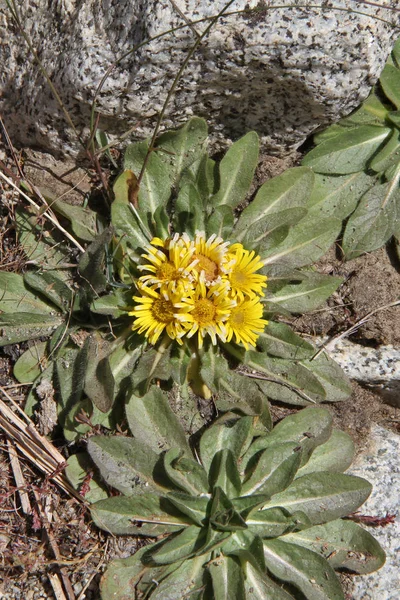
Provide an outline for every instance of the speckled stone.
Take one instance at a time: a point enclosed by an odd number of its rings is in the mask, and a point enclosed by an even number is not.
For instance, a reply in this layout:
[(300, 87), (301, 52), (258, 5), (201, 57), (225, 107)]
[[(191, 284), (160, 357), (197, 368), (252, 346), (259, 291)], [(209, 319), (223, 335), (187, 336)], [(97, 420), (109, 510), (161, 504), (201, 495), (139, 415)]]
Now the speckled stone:
[(385, 565), (378, 571), (369, 575), (354, 577), (354, 583), (353, 600), (399, 600), (400, 596), (400, 526), (399, 509), (400, 487), (400, 436), (379, 426), (375, 425), (371, 430), (370, 447), (358, 457), (348, 472), (365, 478), (373, 484), (373, 490), (368, 500), (360, 509), (361, 514), (383, 517), (388, 513), (397, 515), (395, 522), (385, 527), (367, 528), (376, 538), (385, 550), (387, 557)]
[[(281, 154), (300, 145), (311, 132), (336, 120), (360, 104), (379, 75), (396, 36), (397, 15), (389, 9), (398, 6), (398, 0), (380, 0), (379, 5), (362, 5), (356, 0), (293, 0), (298, 7), (273, 8), (283, 3), (279, 0), (236, 0), (229, 7), (228, 12), (242, 11), (247, 7), (256, 11), (223, 16), (198, 49), (181, 79), (167, 113), (166, 126), (177, 126), (194, 113), (208, 119), (213, 139), (225, 143), (253, 129), (261, 135), (265, 150)], [(197, 36), (208, 26), (203, 22), (188, 28), (185, 18), (194, 21), (215, 15), (227, 4), (226, 0), (110, 0), (26, 0), (17, 3), (24, 28), (71, 115), (78, 131), (85, 135), (95, 91), (107, 68), (135, 46), (174, 27), (185, 27), (145, 45), (119, 62), (108, 78), (98, 97), (98, 109), (101, 116), (100, 127), (114, 135), (123, 134), (135, 123), (139, 134), (150, 133), (173, 79)], [(30, 146), (34, 145), (61, 155), (78, 153), (80, 147), (37, 68), (21, 36), (12, 25), (5, 2), (0, 2), (0, 93), (0, 109), (13, 142)]]
[(395, 406), (400, 407), (400, 349), (390, 346), (380, 346), (378, 349), (362, 346), (345, 339), (327, 345), (326, 349), (331, 357), (341, 366), (350, 379), (353, 379), (368, 385), (378, 392), (383, 397), (385, 401)]

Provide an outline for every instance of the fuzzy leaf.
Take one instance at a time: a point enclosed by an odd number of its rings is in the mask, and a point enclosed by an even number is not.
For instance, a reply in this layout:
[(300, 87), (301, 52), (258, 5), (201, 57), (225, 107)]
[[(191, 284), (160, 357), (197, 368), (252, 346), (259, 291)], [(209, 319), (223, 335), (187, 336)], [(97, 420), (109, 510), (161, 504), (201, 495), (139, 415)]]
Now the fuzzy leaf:
[[(253, 201), (242, 212), (235, 229), (235, 237), (240, 242), (250, 228), (255, 239), (264, 232), (270, 231), (271, 227), (292, 223), (288, 210), (304, 209), (313, 186), (314, 174), (309, 168), (300, 167), (287, 170), (282, 174), (271, 179), (262, 185)], [(282, 213), (285, 215), (283, 219), (270, 225), (270, 220)]]
[(92, 436), (88, 442), (88, 451), (106, 483), (127, 496), (145, 492), (149, 488), (160, 493), (164, 489), (153, 479), (156, 475), (156, 466), (160, 456), (146, 445), (134, 439), (120, 436)]
[(210, 518), (210, 523), (215, 530), (222, 531), (226, 531), (233, 532), (248, 529), (245, 521), (239, 513), (235, 511), (232, 503), (220, 487), (216, 487), (214, 490), (211, 507)]
[(315, 181), (309, 203), (310, 208), (309, 213), (309, 218), (316, 219), (321, 218), (334, 217), (343, 220), (349, 216), (356, 207), (360, 198), (367, 190), (373, 186), (376, 181), (376, 177), (370, 176), (362, 171), (346, 175), (327, 175), (315, 174)]
[(172, 176), (172, 181), (176, 184), (184, 170), (195, 162), (202, 156), (208, 133), (207, 124), (205, 120), (197, 117), (194, 117), (186, 122), (184, 126), (174, 131), (168, 131), (159, 136), (156, 143), (158, 157), (167, 167)]
[(371, 125), (362, 125), (353, 129), (347, 130), (323, 142), (306, 155), (303, 161), (303, 165), (311, 167), (317, 172), (331, 174), (346, 174), (353, 173), (364, 170), (366, 162), (375, 153), (391, 132), (390, 128)]
[(90, 284), (92, 290), (98, 293), (103, 292), (106, 288), (107, 284), (107, 280), (104, 274), (105, 246), (109, 244), (112, 236), (111, 227), (99, 234), (86, 250), (79, 260), (79, 272), (83, 279)]
[(285, 535), (281, 540), (307, 548), (323, 556), (334, 569), (343, 569), (361, 574), (366, 574), (374, 571), (382, 567), (385, 561), (385, 554), (376, 539), (367, 531), (352, 521), (338, 519), (322, 525), (318, 525), (298, 532)]
[(170, 359), (171, 346), (166, 347), (162, 344), (155, 348), (151, 347), (147, 348), (140, 356), (131, 375), (132, 390), (136, 393), (142, 395), (147, 392), (153, 379), (160, 380), (168, 380), (172, 373), (172, 365)]
[(197, 462), (190, 458), (185, 457), (182, 452), (175, 447), (166, 452), (164, 456), (164, 469), (169, 479), (178, 487), (188, 494), (197, 495), (207, 493), (209, 489), (209, 485), (207, 475), (203, 467)]
[(290, 327), (282, 323), (270, 321), (264, 332), (259, 335), (257, 342), (257, 347), (271, 355), (288, 359), (298, 360), (310, 358), (315, 354), (315, 349), (312, 345), (302, 338), (294, 333)]
[(123, 290), (118, 288), (113, 290), (113, 293), (100, 297), (95, 298), (91, 304), (90, 310), (96, 314), (109, 315), (116, 318), (123, 316), (128, 316), (127, 311), (133, 305), (132, 296), (132, 290)]
[(213, 592), (213, 596), (215, 600), (246, 600), (246, 596), (244, 584), (244, 577), (242, 567), (238, 560), (229, 556), (220, 556), (211, 562), (208, 568), (212, 580)]
[(115, 559), (110, 562), (100, 582), (101, 599), (106, 600), (113, 598), (117, 600), (121, 598), (133, 598), (137, 592), (138, 586), (143, 579), (143, 576), (146, 569), (143, 564), (141, 559), (144, 554), (149, 551), (153, 544), (150, 544), (137, 550), (134, 555), (128, 557), (123, 559)]
[(294, 596), (285, 591), (265, 574), (257, 570), (249, 562), (246, 566), (246, 576), (245, 580), (246, 600), (294, 600)]
[[(398, 129), (394, 129), (389, 139), (381, 149), (377, 152), (369, 163), (369, 168), (378, 173), (383, 172), (400, 161), (400, 138)], [(400, 77), (400, 70), (399, 75)]]
[(252, 432), (251, 433), (253, 419), (251, 417), (233, 418), (231, 416), (228, 418), (223, 418), (214, 422), (211, 427), (204, 432), (200, 441), (200, 456), (205, 469), (209, 472), (214, 456), (219, 450), (228, 449), (232, 451), (233, 455), (236, 460), (242, 455), (247, 448), (251, 440)]
[[(71, 455), (68, 459), (65, 473), (68, 479), (75, 489), (82, 492), (83, 494), (82, 487), (85, 483), (88, 474), (90, 474), (93, 467), (92, 463), (88, 455), (84, 452), (79, 452), (81, 453)], [(106, 487), (96, 480), (96, 476), (92, 476), (87, 484), (89, 489), (86, 492), (84, 497), (87, 502), (93, 503), (108, 497)]]
[(108, 357), (109, 350), (109, 344), (100, 335), (95, 333), (86, 337), (84, 348), (87, 354), (87, 363), (85, 375), (84, 389), (85, 393), (99, 410), (105, 413), (109, 411), (113, 405), (114, 397), (115, 382)]
[(314, 310), (320, 306), (339, 286), (342, 282), (342, 278), (310, 272), (311, 273), (303, 273), (304, 279), (298, 283), (289, 283), (285, 285), (278, 291), (269, 297), (267, 295), (267, 307), (268, 309), (277, 307), (291, 312), (300, 314)]
[(185, 522), (187, 522), (187, 517), (194, 523), (201, 527), (204, 525), (209, 502), (209, 498), (205, 496), (194, 496), (181, 492), (170, 492), (167, 496), (170, 503), (181, 513), (186, 516)]
[(370, 495), (372, 487), (368, 481), (354, 476), (328, 472), (320, 472), (305, 475), (297, 479), (284, 491), (274, 495), (268, 503), (266, 503), (265, 508), (279, 506), (291, 511), (301, 511), (305, 513), (314, 525), (330, 521), (344, 516), (356, 510)]
[(22, 313), (49, 314), (54, 314), (55, 308), (44, 302), (41, 297), (28, 289), (24, 282), (24, 278), (18, 274), (7, 272), (0, 272), (0, 311), (3, 313), (9, 313), (13, 315), (16, 313)]
[(387, 64), (384, 68), (379, 78), (379, 82), (386, 96), (394, 105), (399, 111), (400, 107), (400, 70), (393, 65)]
[(187, 379), (187, 373), (191, 358), (190, 351), (186, 345), (180, 346), (177, 344), (171, 348), (170, 360), (169, 360), (171, 368), (171, 375), (174, 381), (179, 385), (184, 385)]
[(254, 460), (247, 465), (247, 470), (244, 482), (242, 488), (242, 495), (262, 494), (266, 494), (270, 496), (285, 489), (293, 480), (300, 465), (301, 453), (298, 447), (295, 443), (287, 442), (288, 443), (277, 444), (266, 449), (256, 456)]
[(45, 369), (47, 365), (46, 350), (47, 342), (37, 342), (31, 346), (19, 357), (14, 366), (13, 371), (14, 377), (21, 383), (32, 383), (41, 372)]
[(252, 533), (259, 535), (262, 539), (279, 537), (288, 532), (299, 528), (298, 526), (303, 519), (300, 518), (300, 513), (291, 514), (286, 510), (282, 508), (270, 508), (268, 509), (254, 511), (246, 520), (246, 522)]
[(166, 395), (158, 388), (154, 386), (142, 398), (132, 394), (126, 404), (126, 415), (130, 429), (136, 439), (148, 445), (153, 451), (158, 453), (164, 450), (174, 447), (180, 448), (184, 453), (190, 457), (192, 456), (184, 431), (168, 402)]
[(63, 312), (67, 312), (70, 306), (72, 299), (72, 290), (64, 281), (57, 276), (55, 271), (49, 272), (42, 272), (44, 273), (34, 272), (27, 272), (24, 276), (24, 281), (29, 287), (45, 296), (49, 301)]
[(300, 362), (307, 369), (309, 369), (310, 373), (317, 378), (325, 390), (327, 402), (333, 402), (345, 400), (350, 396), (352, 391), (351, 384), (349, 380), (339, 365), (324, 352), (315, 359)]
[(186, 182), (180, 189), (175, 204), (175, 227), (178, 232), (185, 232), (189, 235), (194, 237), (197, 230), (204, 230), (204, 213), (203, 202), (195, 185), (191, 182)]
[(106, 531), (118, 535), (140, 535), (152, 537), (179, 530), (188, 525), (187, 521), (181, 516), (176, 516), (177, 513), (169, 513), (173, 508), (167, 500), (154, 493), (148, 493), (140, 495), (127, 497), (123, 496), (113, 497), (98, 501), (91, 506), (91, 515), (96, 525)]
[(296, 478), (307, 474), (320, 471), (343, 472), (351, 465), (354, 455), (354, 443), (351, 437), (345, 432), (338, 430), (333, 430), (329, 439), (321, 445), (317, 446), (306, 464), (300, 468), (296, 475)]
[(233, 209), (229, 205), (223, 204), (224, 205), (217, 206), (209, 217), (205, 227), (207, 236), (212, 236), (210, 235), (215, 234), (225, 239), (231, 237), (234, 220), (234, 216)]
[(400, 222), (400, 190), (399, 186), (400, 174), (400, 169), (398, 165), (394, 178), (389, 182), (382, 184), (377, 184), (373, 187), (362, 197), (358, 206), (347, 223), (343, 239), (343, 250), (347, 259), (354, 258), (365, 252), (370, 252), (382, 246), (394, 233)]
[(218, 192), (210, 199), (210, 203), (214, 206), (218, 206), (227, 204), (233, 208), (237, 207), (245, 198), (249, 190), (258, 161), (259, 145), (259, 138), (255, 132), (249, 132), (239, 140), (233, 143), (219, 164), (220, 184)]
[[(169, 199), (171, 191), (172, 179), (171, 168), (163, 162), (157, 152), (152, 151), (149, 156), (140, 186), (138, 196), (138, 204), (141, 215), (150, 219), (159, 206), (165, 206)], [(132, 171), (138, 178), (149, 150), (148, 140), (131, 144), (127, 148), (124, 157), (124, 168)]]
[(0, 314), (0, 346), (3, 346), (27, 340), (29, 340), (50, 335), (64, 320), (57, 315), (43, 314), (35, 314), (20, 312), (14, 314), (8, 313)]
[(206, 530), (195, 525), (191, 525), (174, 535), (169, 536), (167, 540), (162, 542), (148, 553), (144, 558), (145, 563), (160, 565), (186, 560), (202, 549), (206, 541)]
[(70, 221), (72, 232), (80, 239), (87, 242), (93, 242), (97, 234), (97, 213), (88, 208), (83, 207), (70, 204), (61, 200), (51, 200), (50, 204), (52, 209)]
[(152, 237), (147, 225), (141, 218), (137, 210), (130, 204), (114, 201), (111, 206), (111, 222), (116, 232), (117, 236), (123, 240), (126, 240), (132, 249), (142, 248), (146, 247)]
[(235, 458), (231, 450), (227, 449), (222, 449), (215, 453), (210, 469), (209, 478), (211, 487), (220, 487), (227, 496), (231, 498), (240, 496), (241, 492), (241, 482)]
[(177, 598), (187, 598), (191, 600), (200, 600), (204, 589), (204, 569), (205, 565), (209, 559), (209, 556), (202, 556), (187, 560), (170, 574), (167, 577), (163, 578), (161, 582), (151, 594), (151, 600), (177, 600)]
[(267, 569), (277, 578), (292, 584), (299, 589), (305, 596), (308, 600), (344, 600), (344, 595), (339, 581), (332, 567), (319, 555), (304, 548), (300, 548), (292, 544), (287, 544), (278, 540), (264, 540), (264, 552)]

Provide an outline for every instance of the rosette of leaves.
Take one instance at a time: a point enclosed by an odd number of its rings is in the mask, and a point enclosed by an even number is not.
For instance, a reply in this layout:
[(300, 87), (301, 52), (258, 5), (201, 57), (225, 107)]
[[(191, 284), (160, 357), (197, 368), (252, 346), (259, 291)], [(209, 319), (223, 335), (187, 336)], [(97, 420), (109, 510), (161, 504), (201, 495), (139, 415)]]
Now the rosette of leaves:
[(325, 216), (331, 214), (344, 220), (348, 218), (341, 243), (345, 258), (350, 259), (379, 248), (393, 236), (399, 240), (400, 233), (400, 39), (395, 45), (377, 84), (366, 101), (352, 114), (313, 137), (317, 146), (303, 158), (303, 165), (311, 167), (316, 174), (314, 189), (311, 197), (312, 211)]
[[(309, 407), (284, 419), (270, 431), (254, 431), (255, 419), (228, 413), (203, 432), (196, 452), (191, 450), (180, 427), (170, 427), (168, 435), (153, 436), (148, 446), (141, 438), (95, 436), (89, 439), (88, 449), (103, 478), (123, 494), (96, 501), (91, 507), (92, 518), (99, 527), (116, 535), (132, 534), (157, 539), (129, 558), (112, 561), (102, 579), (101, 594), (103, 600), (130, 598), (172, 599), (179, 598), (286, 600), (298, 598), (313, 600), (345, 600), (335, 569), (364, 574), (380, 568), (385, 560), (384, 552), (372, 536), (353, 521), (342, 519), (358, 508), (370, 494), (371, 486), (365, 479), (342, 473), (351, 465), (354, 448), (351, 438), (343, 432), (332, 428), (332, 419), (328, 410), (318, 407)], [(135, 433), (140, 428), (131, 418)], [(156, 401), (153, 411), (160, 409)]]
[[(104, 219), (88, 208), (60, 206), (55, 200), (52, 205), (69, 219), (72, 233), (88, 246), (77, 262), (75, 257), (36, 216), (20, 209), (17, 218), (17, 238), (30, 260), (30, 267), (24, 275), (2, 273), (0, 279), (2, 345), (33, 339), (38, 340), (21, 357), (14, 368), (18, 381), (34, 383), (25, 409), (31, 413), (43, 395), (43, 381), (58, 403), (59, 419), (68, 439), (73, 439), (100, 424), (110, 428), (118, 422), (124, 402), (151, 397), (156, 384), (177, 393), (193, 429), (203, 425), (190, 394), (190, 385), (196, 379), (210, 389), (219, 410), (237, 410), (249, 415), (259, 415), (264, 424), (271, 426), (267, 399), (302, 405), (345, 399), (351, 389), (340, 368), (324, 354), (314, 360), (315, 348), (278, 320), (279, 314), (302, 313), (313, 310), (331, 295), (341, 282), (340, 278), (318, 273), (311, 265), (333, 244), (342, 222), (331, 216), (323, 218), (309, 210), (315, 175), (309, 167), (293, 168), (266, 182), (251, 199), (249, 192), (259, 154), (258, 136), (252, 131), (233, 144), (218, 164), (207, 153), (207, 127), (204, 120), (194, 117), (178, 130), (164, 132), (150, 149), (148, 140), (128, 145), (123, 161), (123, 171), (115, 181), (109, 227)], [(257, 347), (248, 351), (234, 343), (216, 346), (206, 342), (201, 350), (191, 343), (150, 346), (144, 336), (132, 332), (133, 319), (127, 312), (132, 309), (140, 259), (154, 235), (165, 240), (169, 235), (186, 233), (192, 238), (199, 229), (208, 237), (215, 234), (232, 243), (238, 242), (259, 254), (264, 263), (263, 274), (268, 276), (264, 316), (270, 323), (257, 341)]]

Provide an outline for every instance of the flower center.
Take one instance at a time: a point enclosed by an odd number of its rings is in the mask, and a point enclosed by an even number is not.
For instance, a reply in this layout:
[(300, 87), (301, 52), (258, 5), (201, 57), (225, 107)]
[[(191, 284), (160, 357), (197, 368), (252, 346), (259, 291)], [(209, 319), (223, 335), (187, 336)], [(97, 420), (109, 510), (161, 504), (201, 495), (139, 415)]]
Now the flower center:
[(213, 303), (209, 299), (205, 298), (197, 301), (194, 309), (192, 312), (193, 318), (199, 323), (203, 325), (211, 324), (215, 322), (216, 309)]
[(151, 313), (154, 319), (159, 322), (164, 323), (170, 323), (174, 318), (174, 308), (171, 302), (167, 300), (161, 298), (155, 300), (152, 305), (151, 309)]
[(175, 280), (179, 279), (179, 274), (177, 270), (173, 264), (169, 262), (164, 262), (158, 269), (156, 273), (157, 278), (163, 280)]
[(213, 281), (217, 278), (218, 274), (218, 265), (214, 261), (207, 257), (201, 254), (194, 254), (192, 259), (196, 259), (199, 261), (194, 268), (200, 273), (204, 270), (206, 281)]

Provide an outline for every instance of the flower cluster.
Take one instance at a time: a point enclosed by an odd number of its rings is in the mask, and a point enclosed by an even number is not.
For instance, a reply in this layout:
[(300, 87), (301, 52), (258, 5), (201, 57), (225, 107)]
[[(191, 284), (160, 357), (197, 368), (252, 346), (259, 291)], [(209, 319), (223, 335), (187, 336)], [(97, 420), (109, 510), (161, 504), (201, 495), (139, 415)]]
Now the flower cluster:
[(135, 306), (129, 314), (135, 318), (132, 329), (146, 335), (151, 344), (155, 344), (163, 331), (182, 345), (184, 336), (191, 337), (197, 333), (199, 347), (203, 346), (203, 339), (208, 334), (215, 345), (218, 337), (225, 343), (232, 339), (248, 348), (255, 345), (257, 338), (268, 322), (262, 318), (263, 309), (260, 299), (266, 286), (266, 276), (256, 273), (263, 265), (261, 259), (238, 243), (230, 244), (214, 234), (207, 240), (203, 232), (198, 232), (192, 241), (186, 233), (162, 240), (154, 237), (143, 256), (143, 264), (138, 267), (143, 274), (138, 280), (137, 285), (140, 295), (134, 296)]

